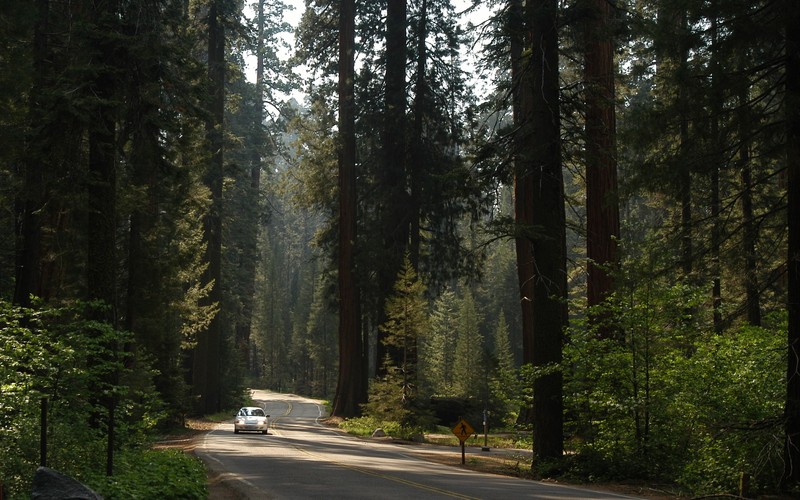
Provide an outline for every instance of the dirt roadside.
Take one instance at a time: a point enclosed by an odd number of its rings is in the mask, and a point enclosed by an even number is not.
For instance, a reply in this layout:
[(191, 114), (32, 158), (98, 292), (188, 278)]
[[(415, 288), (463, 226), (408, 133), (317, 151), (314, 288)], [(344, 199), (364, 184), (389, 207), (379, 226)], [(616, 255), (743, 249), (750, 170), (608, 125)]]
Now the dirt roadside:
[[(194, 454), (194, 451), (201, 441), (205, 433), (215, 428), (218, 423), (207, 420), (201, 420), (189, 419), (186, 423), (186, 429), (181, 434), (166, 436), (154, 446), (158, 449), (180, 449), (187, 453)], [(208, 500), (247, 500), (233, 486), (220, 475), (208, 469)]]

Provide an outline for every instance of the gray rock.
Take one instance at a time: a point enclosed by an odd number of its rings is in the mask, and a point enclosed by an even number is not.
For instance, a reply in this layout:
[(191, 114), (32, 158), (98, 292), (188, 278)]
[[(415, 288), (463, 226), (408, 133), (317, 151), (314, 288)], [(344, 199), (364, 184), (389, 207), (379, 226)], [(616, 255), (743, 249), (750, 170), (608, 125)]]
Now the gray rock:
[(52, 469), (45, 467), (39, 467), (34, 475), (31, 499), (36, 500), (103, 500), (103, 497), (98, 494), (88, 487), (76, 480)]
[(385, 432), (382, 428), (378, 428), (372, 433), (372, 437), (374, 438), (385, 437), (387, 436)]

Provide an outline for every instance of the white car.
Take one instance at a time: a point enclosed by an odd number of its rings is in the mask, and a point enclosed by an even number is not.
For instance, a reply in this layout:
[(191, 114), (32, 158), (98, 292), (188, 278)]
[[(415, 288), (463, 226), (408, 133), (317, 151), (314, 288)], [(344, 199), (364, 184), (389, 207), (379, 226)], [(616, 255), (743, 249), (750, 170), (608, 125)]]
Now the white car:
[(238, 433), (241, 431), (259, 431), (264, 434), (268, 434), (268, 421), (269, 415), (266, 415), (263, 409), (258, 407), (244, 407), (239, 410), (235, 417), (234, 424), (234, 432)]

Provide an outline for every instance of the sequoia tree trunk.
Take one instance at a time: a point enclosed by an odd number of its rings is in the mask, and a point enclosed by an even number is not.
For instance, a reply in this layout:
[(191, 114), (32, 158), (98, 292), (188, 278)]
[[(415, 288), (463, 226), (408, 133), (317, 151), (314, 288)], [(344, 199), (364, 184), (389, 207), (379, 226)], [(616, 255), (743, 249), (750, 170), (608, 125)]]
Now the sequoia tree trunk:
[(787, 184), (788, 252), (787, 259), (788, 281), (787, 308), (788, 312), (788, 356), (785, 419), (784, 473), (781, 484), (786, 491), (800, 485), (800, 5), (794, 0), (785, 0), (783, 8), (786, 37), (786, 69), (785, 106), (787, 134), (786, 138)]
[(339, 374), (332, 414), (344, 418), (358, 416), (361, 411), (361, 406), (367, 399), (366, 357), (361, 335), (360, 304), (360, 293), (356, 278), (355, 261), (355, 246), (357, 234), (356, 158), (354, 82), (355, 20), (355, 0), (341, 0), (339, 30), (339, 133), (340, 137), (338, 165), (339, 171), (339, 265), (338, 274), (339, 296)]
[[(588, 0), (587, 17), (585, 33), (584, 77), (586, 86), (586, 182), (588, 279), (587, 284), (588, 307), (600, 306), (614, 289), (614, 273), (618, 265), (617, 241), (620, 233), (619, 212), (617, 192), (616, 125), (614, 79), (614, 47), (611, 28), (612, 8), (609, 0)], [(613, 337), (615, 331), (609, 311), (601, 311), (590, 316), (602, 338)]]

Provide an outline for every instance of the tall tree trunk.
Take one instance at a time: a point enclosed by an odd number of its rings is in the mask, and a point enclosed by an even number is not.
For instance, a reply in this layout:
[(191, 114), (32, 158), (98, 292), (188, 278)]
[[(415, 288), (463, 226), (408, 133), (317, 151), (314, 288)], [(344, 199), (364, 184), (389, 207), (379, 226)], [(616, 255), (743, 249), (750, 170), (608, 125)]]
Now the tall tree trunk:
[(710, 247), (711, 265), (713, 325), (716, 333), (721, 334), (723, 329), (721, 307), (722, 303), (721, 290), (721, 274), (720, 251), (722, 232), (720, 189), (720, 171), (723, 163), (722, 140), (720, 133), (720, 122), (723, 109), (722, 76), (722, 69), (719, 61), (720, 57), (718, 43), (718, 22), (716, 16), (716, 1), (712, 0), (711, 7), (712, 14), (711, 27), (712, 40), (711, 45), (711, 128), (710, 132), (711, 140), (711, 162), (710, 184), (711, 196), (710, 205), (712, 229)]
[(360, 293), (356, 278), (354, 250), (357, 233), (356, 156), (354, 85), (355, 0), (342, 0), (340, 5), (339, 32), (339, 166), (339, 266), (338, 273), (339, 295), (339, 374), (332, 414), (341, 417), (351, 417), (360, 415), (361, 406), (367, 399), (366, 357), (360, 329)]
[(679, 231), (680, 259), (678, 263), (685, 277), (690, 277), (693, 267), (692, 213), (691, 189), (692, 185), (689, 146), (689, 116), (690, 104), (687, 90), (689, 75), (688, 57), (689, 51), (688, 21), (686, 12), (672, 2), (665, 0), (658, 3), (657, 22), (663, 34), (656, 43), (655, 62), (658, 82), (663, 82), (666, 92), (671, 92), (670, 81), (676, 86), (675, 95), (679, 133), (678, 138), (679, 160), (675, 174), (677, 182), (675, 187), (680, 214)]
[[(214, 282), (204, 305), (214, 304), (220, 305), (222, 301), (221, 269), (222, 253), (222, 195), (224, 171), (223, 156), (224, 141), (223, 137), (225, 65), (225, 35), (223, 22), (222, 7), (225, 0), (212, 0), (208, 17), (208, 94), (210, 106), (210, 112), (206, 122), (206, 133), (210, 153), (208, 168), (203, 180), (211, 193), (211, 206), (204, 220), (204, 240), (206, 245), (205, 260), (208, 266), (204, 275), (204, 282)], [(198, 334), (196, 351), (193, 363), (193, 378), (195, 389), (200, 396), (200, 410), (205, 413), (213, 413), (221, 410), (221, 382), (222, 312), (220, 309), (205, 330)]]
[(426, 76), (427, 58), (427, 32), (428, 0), (422, 0), (417, 27), (418, 32), (415, 91), (413, 126), (409, 143), (411, 151), (409, 156), (412, 160), (408, 164), (410, 200), (408, 209), (410, 230), (409, 243), (409, 253), (411, 264), (415, 270), (419, 270), (421, 236), (420, 232), (421, 204), (421, 181), (419, 177), (426, 157), (424, 141), (424, 116), (428, 99), (428, 93)]
[[(128, 161), (133, 188), (145, 194), (132, 208), (128, 235), (127, 304), (125, 315), (125, 327), (136, 334), (137, 342), (157, 359), (156, 366), (164, 374), (168, 373), (160, 362), (164, 354), (161, 339), (162, 329), (149, 326), (155, 321), (147, 321), (154, 313), (153, 308), (157, 300), (158, 288), (161, 278), (161, 268), (158, 264), (157, 251), (153, 242), (158, 221), (161, 178), (159, 174), (159, 167), (162, 162), (160, 142), (161, 129), (158, 124), (158, 102), (147, 90), (146, 86), (158, 80), (158, 61), (153, 57), (135, 64), (133, 80), (136, 82), (131, 91), (129, 107), (130, 111), (129, 122), (133, 123), (131, 135), (131, 149)], [(141, 9), (139, 29), (142, 36), (153, 37), (157, 36), (158, 9)], [(157, 376), (156, 388), (163, 389), (159, 385)]]
[(739, 120), (739, 138), (740, 144), (738, 164), (741, 174), (742, 192), (741, 197), (742, 213), (744, 228), (743, 233), (742, 248), (745, 262), (744, 273), (746, 300), (746, 313), (748, 323), (754, 326), (761, 326), (760, 294), (758, 287), (756, 242), (758, 238), (758, 225), (754, 217), (752, 179), (752, 165), (750, 152), (751, 144), (749, 137), (750, 119), (749, 100), (748, 95), (750, 82), (741, 85), (738, 98)]
[[(409, 232), (409, 217), (406, 211), (408, 202), (407, 187), (405, 116), (406, 112), (407, 8), (407, 0), (388, 0), (386, 19), (386, 61), (384, 127), (382, 140), (383, 148), (383, 164), (381, 185), (383, 202), (380, 212), (383, 257), (378, 264), (379, 306), (379, 325), (385, 320), (385, 303), (392, 290), (408, 246)], [(395, 349), (388, 349), (382, 341), (384, 335), (380, 330), (377, 345), (377, 364), (382, 367), (382, 361), (387, 353), (393, 360), (395, 366), (399, 365), (401, 353)]]
[(787, 386), (785, 412), (785, 436), (784, 459), (785, 468), (781, 484), (786, 490), (800, 486), (800, 4), (793, 0), (785, 0), (783, 7), (783, 17), (785, 21), (786, 43), (785, 109), (787, 130), (786, 143), (787, 150), (786, 155), (788, 176), (787, 183), (788, 252), (787, 259), (788, 281), (787, 308), (788, 312), (788, 351)]
[(533, 264), (533, 323), (531, 345), (532, 364), (535, 368), (554, 367), (554, 372), (535, 378), (533, 390), (533, 452), (537, 460), (561, 457), (563, 450), (563, 376), (559, 368), (562, 358), (563, 332), (567, 322), (566, 305), (566, 250), (564, 192), (561, 162), (559, 88), (558, 15), (558, 0), (529, 0), (526, 4), (526, 17), (531, 35), (529, 57), (525, 71), (530, 73), (530, 83), (523, 90), (530, 100), (530, 113), (524, 125), (527, 158), (524, 176), (532, 178), (533, 191), (526, 193), (523, 202), (530, 205)]
[(251, 145), (252, 150), (249, 181), (246, 193), (248, 205), (252, 210), (243, 217), (244, 233), (242, 237), (242, 264), (243, 270), (241, 274), (244, 278), (241, 295), (241, 305), (235, 328), (235, 345), (243, 367), (250, 372), (250, 342), (256, 283), (256, 265), (258, 257), (258, 242), (259, 220), (257, 209), (259, 202), (259, 194), (261, 182), (261, 166), (262, 148), (258, 146), (264, 138), (262, 132), (264, 98), (264, 16), (265, 0), (259, 0), (257, 16), (258, 20), (258, 35), (256, 54), (256, 76), (255, 119), (252, 125), (255, 130), (256, 144)]
[[(29, 94), (27, 132), (23, 170), (23, 186), (20, 194), (15, 200), (16, 221), (15, 234), (15, 286), (13, 300), (15, 304), (24, 307), (30, 307), (32, 303), (31, 296), (41, 296), (42, 216), (46, 202), (46, 180), (49, 175), (49, 162), (40, 161), (38, 155), (42, 145), (38, 143), (44, 119), (43, 97), (47, 80), (49, 53), (48, 42), (50, 7), (49, 0), (37, 0), (33, 39), (33, 84)], [(40, 400), (40, 417), (39, 466), (47, 467), (48, 452), (48, 398), (44, 395)]]
[[(514, 168), (515, 172), (514, 185), (515, 241), (516, 258), (521, 311), (523, 350), (523, 364), (533, 363), (533, 317), (534, 267), (532, 238), (532, 218), (530, 201), (534, 191), (533, 179), (527, 170), (529, 158), (528, 148), (530, 139), (527, 129), (530, 112), (531, 91), (530, 70), (522, 55), (529, 41), (521, 0), (510, 0), (509, 25), (511, 44), (513, 94), (513, 116), (515, 132), (514, 143)], [(532, 415), (521, 412), (520, 420), (529, 423)]]
[[(115, 135), (116, 122), (112, 101), (114, 94), (114, 81), (109, 72), (116, 60), (108, 39), (91, 39), (101, 52), (97, 63), (101, 68), (91, 85), (91, 91), (96, 100), (92, 110), (91, 125), (88, 133), (89, 149), (88, 222), (87, 281), (88, 298), (103, 301), (111, 308), (104, 319), (115, 322), (116, 292), (116, 244), (115, 240), (116, 186)], [(99, 37), (110, 36), (109, 19), (117, 14), (112, 0), (94, 2), (93, 23), (97, 31), (103, 33)]]
[[(116, 23), (119, 15), (116, 0), (98, 0), (93, 3), (90, 21), (93, 28), (88, 42), (98, 50), (97, 73), (89, 88), (94, 99), (91, 111), (91, 124), (88, 131), (89, 153), (88, 213), (87, 286), (87, 298), (105, 303), (106, 309), (92, 308), (92, 318), (116, 327), (116, 173), (115, 140), (116, 121), (114, 109), (115, 85), (114, 77), (111, 73), (119, 57), (115, 49), (114, 35), (120, 31)], [(111, 476), (113, 472), (115, 441), (115, 410), (118, 399), (111, 393), (95, 395), (106, 410), (106, 431), (107, 435), (106, 474)], [(121, 346), (107, 345), (108, 352), (116, 352)], [(117, 385), (118, 380), (110, 380), (106, 383)], [(111, 378), (118, 379), (118, 373), (113, 373)]]
[[(584, 77), (586, 85), (586, 179), (588, 276), (587, 289), (589, 307), (600, 306), (614, 289), (614, 273), (618, 265), (617, 241), (620, 231), (617, 191), (616, 128), (614, 76), (614, 45), (612, 39), (611, 24), (612, 18), (611, 3), (607, 0), (588, 0), (587, 19), (585, 33), (585, 60)], [(607, 312), (592, 315), (592, 320), (597, 323), (599, 335), (604, 338), (613, 337), (615, 330)]]
[(685, 277), (691, 276), (693, 269), (693, 257), (694, 253), (692, 231), (692, 200), (691, 191), (692, 187), (691, 170), (689, 159), (689, 110), (691, 105), (686, 87), (689, 69), (688, 64), (689, 50), (688, 31), (686, 14), (682, 12), (677, 16), (680, 49), (678, 55), (679, 87), (677, 93), (680, 131), (679, 144), (682, 165), (679, 174), (679, 196), (681, 208), (681, 247), (682, 253), (681, 264)]
[(175, 329), (165, 328), (161, 319), (169, 312), (169, 266), (160, 255), (163, 239), (162, 212), (173, 212), (167, 205), (166, 193), (170, 188), (169, 175), (170, 167), (164, 159), (165, 152), (162, 138), (161, 91), (163, 87), (161, 69), (164, 62), (158, 58), (164, 47), (164, 17), (161, 10), (145, 2), (130, 14), (136, 18), (135, 28), (140, 44), (136, 60), (127, 62), (131, 81), (126, 99), (131, 143), (127, 164), (132, 190), (141, 194), (131, 208), (128, 236), (127, 273), (128, 278), (125, 307), (125, 328), (136, 335), (136, 348), (153, 358), (154, 386), (170, 409), (169, 418), (174, 422), (181, 422), (185, 408), (179, 408), (186, 395), (182, 393), (182, 385), (174, 383), (184, 375), (179, 360), (181, 339)]
[(42, 148), (39, 138), (44, 120), (43, 99), (47, 77), (49, 56), (48, 42), (50, 7), (49, 0), (37, 0), (32, 54), (33, 60), (33, 83), (29, 97), (28, 109), (29, 135), (26, 142), (22, 193), (17, 200), (17, 231), (14, 303), (26, 307), (31, 305), (31, 295), (41, 296), (42, 225), (45, 202), (46, 183), (49, 176), (49, 162), (39, 160), (39, 153)]

